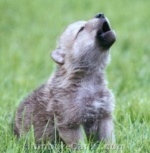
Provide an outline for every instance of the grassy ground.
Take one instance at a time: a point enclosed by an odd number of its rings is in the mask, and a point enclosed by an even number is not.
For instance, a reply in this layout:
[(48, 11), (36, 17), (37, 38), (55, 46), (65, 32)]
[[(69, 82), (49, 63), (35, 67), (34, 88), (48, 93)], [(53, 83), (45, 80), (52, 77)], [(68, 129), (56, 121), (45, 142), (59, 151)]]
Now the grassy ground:
[[(149, 18), (150, 14), (149, 10), (150, 2), (149, 0), (129, 0), (121, 1), (117, 0), (109, 1), (84, 0), (80, 1), (74, 0), (57, 1), (51, 0), (38, 0), (34, 1), (28, 0), (0, 0), (0, 152), (15, 153), (30, 152), (49, 152), (49, 148), (51, 147), (51, 152), (68, 152), (70, 151), (61, 144), (56, 147), (49, 145), (45, 148), (35, 148), (33, 135), (30, 136), (28, 148), (25, 147), (26, 138), (23, 138), (17, 141), (12, 133), (10, 125), (17, 107), (24, 96), (47, 79), (54, 68), (54, 63), (50, 59), (49, 54), (55, 47), (56, 40), (63, 30), (65, 26), (77, 20), (83, 19), (85, 20), (90, 18), (98, 12), (104, 12), (110, 20), (113, 27), (116, 31), (117, 35), (117, 42), (112, 48), (112, 60), (107, 70), (108, 73), (109, 85), (115, 93), (116, 99), (116, 109), (114, 115), (116, 139), (116, 145), (107, 149), (111, 152), (117, 152), (130, 153), (134, 152), (139, 153), (143, 152), (145, 153), (150, 151), (150, 63), (150, 47), (149, 42), (150, 32), (149, 28), (150, 24)], [(105, 152), (104, 146), (100, 144), (97, 150), (93, 148), (91, 151), (84, 148), (78, 152)]]

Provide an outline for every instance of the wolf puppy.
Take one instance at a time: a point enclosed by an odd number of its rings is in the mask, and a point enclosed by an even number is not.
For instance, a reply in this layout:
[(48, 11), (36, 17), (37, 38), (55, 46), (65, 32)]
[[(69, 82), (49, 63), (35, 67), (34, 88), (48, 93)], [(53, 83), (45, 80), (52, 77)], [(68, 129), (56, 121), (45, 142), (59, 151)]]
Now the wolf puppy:
[(109, 61), (110, 57), (109, 49), (115, 41), (116, 39), (115, 33), (111, 29), (107, 18), (102, 14), (97, 14), (96, 16), (88, 21), (80, 21), (69, 25), (61, 36), (57, 48), (51, 54), (52, 59), (57, 63), (57, 68), (55, 72), (46, 83), (32, 93), (22, 102), (17, 111), (15, 121), (15, 133), (20, 136), (28, 131), (31, 127), (32, 124), (34, 128), (35, 140), (38, 142), (47, 140), (52, 141), (56, 139), (55, 132), (57, 132), (58, 138), (62, 140), (70, 147), (74, 147), (81, 141), (83, 141), (83, 128), (88, 139), (94, 134), (96, 140), (110, 141), (114, 141), (113, 126), (112, 115), (114, 107), (114, 98), (112, 93), (107, 87), (107, 83), (105, 75), (105, 68)]

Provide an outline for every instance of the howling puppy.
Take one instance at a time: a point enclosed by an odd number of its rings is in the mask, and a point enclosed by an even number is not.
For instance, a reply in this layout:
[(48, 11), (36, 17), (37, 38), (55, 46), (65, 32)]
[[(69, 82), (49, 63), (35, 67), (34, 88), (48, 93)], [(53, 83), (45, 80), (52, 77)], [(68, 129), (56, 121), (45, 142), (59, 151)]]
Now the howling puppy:
[(47, 82), (36, 90), (31, 93), (28, 97), (23, 100), (17, 111), (15, 121), (15, 133), (19, 136), (26, 133), (31, 127), (34, 127), (34, 133), (36, 142), (48, 140), (53, 142), (56, 138), (55, 134), (57, 133), (57, 138), (62, 140), (70, 147), (75, 147), (78, 143), (84, 139), (84, 131), (88, 139), (89, 138), (94, 135), (95, 141), (113, 141), (114, 139), (112, 115), (114, 108), (114, 98), (112, 93), (107, 87), (107, 83), (105, 75), (105, 69), (110, 59), (110, 54), (109, 50), (116, 39), (115, 32), (111, 30), (109, 22), (107, 18), (105, 18), (104, 14), (97, 14), (96, 16), (88, 21), (82, 21), (76, 22), (68, 26), (61, 36), (57, 48), (52, 52), (51, 57), (57, 64), (57, 69)]

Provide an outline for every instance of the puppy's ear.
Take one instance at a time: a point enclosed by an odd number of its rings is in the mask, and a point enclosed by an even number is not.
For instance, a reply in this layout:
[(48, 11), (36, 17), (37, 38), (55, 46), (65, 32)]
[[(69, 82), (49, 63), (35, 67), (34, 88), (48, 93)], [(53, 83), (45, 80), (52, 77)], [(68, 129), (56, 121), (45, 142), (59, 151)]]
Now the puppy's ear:
[(63, 52), (61, 51), (63, 50), (57, 49), (53, 51), (52, 50), (51, 56), (53, 60), (57, 63), (62, 65), (63, 63), (64, 65), (64, 56), (65, 56)]

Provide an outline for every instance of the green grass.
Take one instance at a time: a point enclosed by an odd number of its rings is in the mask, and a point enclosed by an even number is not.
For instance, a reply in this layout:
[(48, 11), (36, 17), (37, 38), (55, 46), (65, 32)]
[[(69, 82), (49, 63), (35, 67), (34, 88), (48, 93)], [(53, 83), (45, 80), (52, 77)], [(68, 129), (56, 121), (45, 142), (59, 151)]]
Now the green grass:
[[(32, 132), (28, 139), (26, 137), (16, 140), (12, 132), (11, 124), (15, 112), (22, 98), (39, 85), (48, 79), (55, 66), (54, 62), (50, 59), (49, 54), (55, 47), (56, 41), (66, 25), (78, 20), (86, 20), (92, 17), (98, 12), (104, 12), (111, 22), (112, 26), (116, 31), (117, 35), (117, 42), (112, 48), (111, 52), (112, 56), (112, 60), (107, 70), (107, 76), (109, 80), (109, 84), (116, 96), (116, 109), (114, 113), (116, 140), (116, 145), (109, 150), (109, 152), (138, 153), (144, 152), (145, 153), (150, 151), (150, 63), (150, 47), (149, 43), (150, 29), (149, 11), (150, 1), (148, 0), (127, 0), (123, 1), (115, 0), (111, 1), (85, 0), (80, 1), (78, 0), (56, 0), (38, 0), (34, 1), (28, 0), (0, 0), (0, 152), (14, 153), (31, 152), (29, 153), (42, 152), (69, 152), (69, 149), (61, 144), (54, 146), (49, 144), (43, 148), (35, 148), (34, 140)], [(100, 144), (96, 151), (93, 146), (92, 150), (84, 148), (77, 152), (105, 152), (104, 145)], [(30, 144), (26, 147), (25, 143)]]

